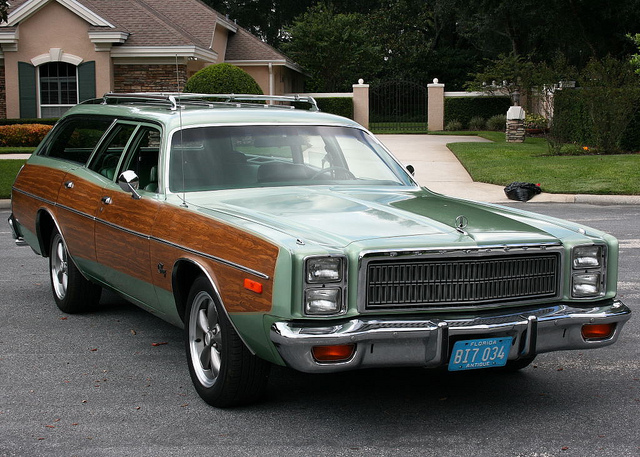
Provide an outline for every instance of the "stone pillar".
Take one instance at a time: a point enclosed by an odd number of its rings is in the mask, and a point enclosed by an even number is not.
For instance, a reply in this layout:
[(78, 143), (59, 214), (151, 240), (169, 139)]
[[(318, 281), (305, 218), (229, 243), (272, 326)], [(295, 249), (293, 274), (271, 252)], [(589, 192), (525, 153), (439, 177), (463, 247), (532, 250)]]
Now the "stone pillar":
[(444, 89), (445, 85), (439, 83), (437, 78), (434, 79), (432, 84), (428, 84), (428, 131), (440, 131), (444, 130)]
[(359, 79), (358, 84), (353, 84), (353, 98), (354, 116), (354, 120), (367, 129), (369, 128), (369, 84), (364, 84), (363, 79)]
[(523, 108), (519, 106), (511, 106), (507, 112), (506, 131), (506, 142), (524, 142), (525, 136), (524, 119), (525, 121), (525, 112)]

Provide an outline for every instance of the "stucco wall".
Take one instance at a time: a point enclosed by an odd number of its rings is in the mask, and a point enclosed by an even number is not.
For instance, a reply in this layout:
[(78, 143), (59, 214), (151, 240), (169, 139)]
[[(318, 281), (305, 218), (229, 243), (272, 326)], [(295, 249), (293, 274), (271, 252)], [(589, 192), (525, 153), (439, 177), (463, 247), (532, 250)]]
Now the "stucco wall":
[(217, 24), (214, 34), (214, 38), (213, 43), (212, 50), (216, 52), (218, 56), (218, 60), (214, 63), (220, 63), (224, 62), (226, 52), (229, 30)]
[(271, 69), (273, 76), (273, 93), (270, 93), (270, 83), (269, 68), (267, 64), (261, 66), (237, 65), (252, 76), (260, 86), (266, 95), (280, 95), (288, 93), (295, 93), (302, 92), (304, 88), (303, 76), (282, 65), (273, 65)]
[(110, 91), (112, 86), (112, 73), (109, 52), (96, 52), (94, 46), (90, 41), (88, 35), (89, 24), (56, 2), (51, 2), (19, 25), (19, 39), (17, 52), (4, 52), (6, 80), (6, 103), (7, 109), (6, 118), (19, 118), (18, 75), (18, 61), (30, 63), (33, 58), (43, 54), (48, 54), (51, 48), (60, 48), (64, 53), (69, 54), (82, 58), (83, 62), (90, 61), (95, 61), (96, 69), (96, 92), (98, 96)]
[(6, 118), (6, 96), (5, 75), (5, 70), (3, 64), (0, 68), (0, 118)]

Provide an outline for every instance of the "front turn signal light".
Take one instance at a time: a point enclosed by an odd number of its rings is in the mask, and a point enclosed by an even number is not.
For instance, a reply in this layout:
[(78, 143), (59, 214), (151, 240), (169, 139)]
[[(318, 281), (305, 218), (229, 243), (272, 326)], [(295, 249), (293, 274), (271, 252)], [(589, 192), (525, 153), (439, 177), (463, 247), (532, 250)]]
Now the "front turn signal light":
[(582, 327), (582, 335), (585, 340), (602, 340), (610, 338), (613, 334), (615, 330), (615, 324), (611, 323), (612, 324), (587, 324)]
[(348, 360), (352, 357), (355, 352), (355, 344), (349, 344), (347, 345), (316, 346), (312, 347), (312, 353), (315, 360), (319, 362), (340, 362)]

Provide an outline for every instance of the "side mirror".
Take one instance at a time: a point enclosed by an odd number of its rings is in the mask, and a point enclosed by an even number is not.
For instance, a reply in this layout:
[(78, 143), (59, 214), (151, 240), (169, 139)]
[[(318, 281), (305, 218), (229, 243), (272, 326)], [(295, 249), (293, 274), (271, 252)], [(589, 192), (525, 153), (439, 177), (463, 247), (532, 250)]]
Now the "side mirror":
[(132, 170), (126, 170), (118, 176), (118, 184), (123, 191), (131, 193), (132, 198), (137, 199), (142, 198), (138, 192), (139, 184), (139, 178), (136, 173)]
[(415, 169), (412, 165), (408, 164), (410, 165), (406, 165), (406, 169), (413, 177), (415, 174)]

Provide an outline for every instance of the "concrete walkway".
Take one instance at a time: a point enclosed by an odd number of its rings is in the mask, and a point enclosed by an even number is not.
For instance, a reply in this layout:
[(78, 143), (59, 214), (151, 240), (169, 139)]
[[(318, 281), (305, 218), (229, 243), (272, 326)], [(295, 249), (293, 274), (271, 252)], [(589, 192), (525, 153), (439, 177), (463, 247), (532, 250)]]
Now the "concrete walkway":
[[(436, 192), (451, 196), (492, 203), (514, 202), (506, 198), (503, 186), (474, 182), (466, 170), (460, 163), (452, 152), (445, 146), (449, 143), (460, 142), (489, 142), (481, 137), (469, 136), (431, 135), (376, 135), (385, 146), (405, 165), (411, 164), (415, 169), (415, 177), (418, 183)], [(532, 198), (531, 202), (579, 203), (613, 205), (628, 204), (640, 204), (640, 196), (598, 195), (581, 195), (549, 194), (544, 192)], [(0, 159), (27, 159), (29, 154), (0, 154)], [(0, 200), (0, 208), (9, 208), (11, 203), (7, 200)]]
[[(434, 191), (442, 194), (484, 202), (499, 203), (514, 202), (506, 198), (503, 186), (474, 182), (466, 170), (451, 151), (445, 146), (449, 143), (460, 142), (488, 142), (489, 140), (473, 136), (427, 135), (376, 135), (385, 146), (405, 165), (411, 164), (415, 169), (415, 177), (418, 183)], [(640, 196), (561, 194), (551, 194), (543, 192), (529, 201), (534, 202), (579, 203), (614, 205), (621, 204), (640, 204)]]

